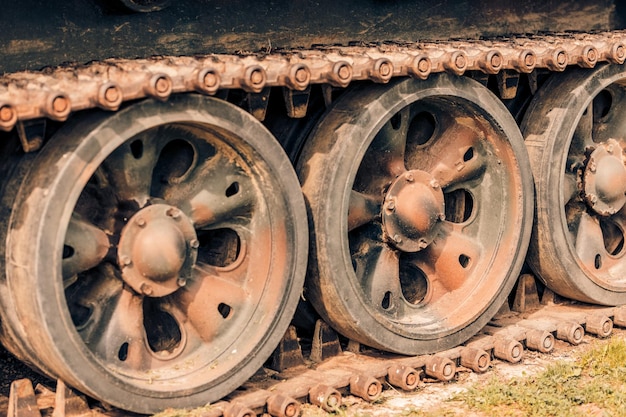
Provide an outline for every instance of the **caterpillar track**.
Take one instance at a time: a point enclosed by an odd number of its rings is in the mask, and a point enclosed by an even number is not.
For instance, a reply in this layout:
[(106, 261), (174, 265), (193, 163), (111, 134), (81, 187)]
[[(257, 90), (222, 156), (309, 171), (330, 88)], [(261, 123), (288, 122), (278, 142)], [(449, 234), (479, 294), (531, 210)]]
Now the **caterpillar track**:
[[(457, 364), (482, 373), (493, 358), (518, 362), (525, 348), (548, 352), (557, 336), (578, 344), (585, 332), (607, 337), (613, 325), (625, 326), (626, 280), (626, 141), (622, 121), (626, 116), (626, 15), (622, 6), (607, 0), (550, 4), (499, 5), (444, 1), (439, 11), (424, 2), (383, 4), (292, 2), (229, 3), (120, 0), (108, 2), (55, 0), (44, 5), (15, 4), (0, 15), (6, 49), (0, 56), (0, 243), (0, 340), (13, 355), (59, 383), (56, 393), (46, 389), (35, 394), (29, 382), (15, 382), (7, 411), (12, 416), (52, 412), (59, 416), (89, 412), (86, 404), (72, 389), (120, 410), (142, 414), (207, 405), (208, 416), (298, 415), (297, 400), (306, 399), (328, 410), (340, 404), (342, 390), (372, 400), (381, 392), (380, 378), (409, 391), (424, 377), (449, 381)], [(558, 295), (573, 301), (546, 306), (531, 314), (523, 306), (535, 299), (533, 271), (546, 305)], [(268, 357), (287, 382), (255, 381), (255, 371), (268, 365)], [(511, 297), (520, 316), (501, 312)], [(308, 352), (310, 339), (312, 363), (303, 360), (300, 345)]]
[[(598, 338), (610, 338), (614, 327), (626, 328), (626, 307), (611, 308), (571, 303), (546, 290), (540, 302), (532, 275), (523, 275), (520, 279), (512, 311), (506, 305), (496, 317), (476, 335), (463, 345), (432, 355), (408, 356), (393, 355), (361, 346), (357, 343), (340, 343), (336, 333), (322, 321), (318, 323), (311, 349), (302, 350), (294, 327), (287, 332), (268, 367), (262, 369), (248, 382), (223, 400), (203, 407), (202, 414), (210, 417), (271, 415), (277, 417), (291, 417), (299, 415), (301, 403), (308, 402), (330, 412), (340, 409), (344, 395), (352, 395), (374, 403), (388, 386), (406, 392), (418, 392), (427, 383), (448, 382), (455, 379), (458, 368), (477, 373), (483, 373), (502, 362), (522, 363), (525, 349), (547, 354), (555, 352), (556, 338), (574, 346), (580, 344), (586, 333)], [(55, 391), (39, 383), (35, 389), (29, 379), (21, 379), (12, 384), (9, 398), (1, 409), (9, 417), (31, 417), (45, 415), (81, 416), (88, 415), (125, 415), (122, 411), (96, 403), (88, 403), (85, 398), (67, 387), (59, 379)]]

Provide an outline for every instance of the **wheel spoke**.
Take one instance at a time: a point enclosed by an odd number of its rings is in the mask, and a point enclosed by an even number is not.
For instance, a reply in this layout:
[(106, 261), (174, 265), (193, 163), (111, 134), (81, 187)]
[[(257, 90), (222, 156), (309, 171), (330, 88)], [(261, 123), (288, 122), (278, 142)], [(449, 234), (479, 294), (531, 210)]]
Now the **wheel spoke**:
[(78, 273), (89, 270), (97, 265), (104, 259), (108, 252), (110, 244), (107, 234), (103, 231), (95, 226), (75, 216), (73, 216), (69, 224), (65, 239), (62, 266), (64, 280), (68, 280)]
[(414, 258), (414, 262), (425, 274), (430, 282), (442, 286), (448, 292), (452, 292), (463, 286), (476, 269), (476, 265), (480, 262), (483, 246), (472, 237), (464, 233), (464, 226), (447, 222), (443, 222), (440, 234), (425, 251), (419, 253)]
[(120, 201), (135, 201), (139, 207), (144, 207), (150, 196), (153, 170), (157, 162), (160, 150), (158, 147), (152, 145), (148, 146), (154, 138), (154, 131), (146, 131), (132, 140), (123, 144), (110, 155), (106, 159), (101, 166), (114, 189), (117, 196)]
[(194, 277), (187, 286), (177, 293), (175, 303), (181, 311), (185, 311), (188, 319), (188, 325), (206, 342), (210, 342), (229, 329), (228, 323), (232, 321), (237, 316), (244, 313), (251, 296), (244, 286), (245, 263), (232, 270), (226, 271), (206, 265), (196, 266)]
[(373, 221), (380, 217), (381, 202), (373, 196), (364, 194), (353, 190), (350, 196), (350, 202), (348, 214), (348, 231), (352, 231), (358, 227)]
[(432, 175), (446, 192), (459, 188), (461, 184), (479, 179), (485, 171), (488, 161), (488, 157), (481, 142), (485, 137), (469, 120), (463, 123), (455, 122), (429, 141), (429, 145), (421, 150), (412, 151), (410, 166), (418, 166)]
[(566, 172), (564, 176), (563, 183), (563, 195), (565, 203), (572, 202), (581, 201), (580, 194), (580, 190), (578, 186), (578, 176), (576, 173)]
[(405, 108), (393, 116), (390, 120), (385, 123), (377, 134), (367, 152), (364, 156), (355, 180), (355, 189), (375, 191), (385, 183), (403, 173), (406, 169), (404, 160), (409, 122), (409, 109)]
[(576, 234), (576, 252), (581, 262), (592, 271), (600, 269), (602, 260), (608, 255), (604, 243), (602, 231), (598, 219), (585, 212), (581, 211)]
[(401, 290), (399, 278), (399, 257), (398, 252), (391, 249), (386, 245), (380, 243), (369, 247), (368, 251), (358, 257), (356, 272), (361, 282), (361, 286), (366, 295), (374, 306), (379, 306), (386, 310), (392, 309), (397, 306), (393, 301), (401, 296)]
[[(149, 364), (150, 355), (145, 344), (145, 332), (143, 326), (142, 298), (138, 296), (113, 277), (99, 279), (91, 285), (73, 296), (70, 301), (70, 310), (75, 312), (73, 317), (75, 322), (79, 320), (84, 322), (78, 324), (77, 330), (85, 342), (90, 346), (92, 351), (107, 362), (116, 363), (124, 362), (126, 366), (136, 369), (141, 369)], [(88, 316), (79, 319), (78, 312), (89, 310)]]
[(573, 136), (569, 155), (568, 156), (568, 168), (572, 168), (573, 163), (580, 162), (581, 164), (585, 156), (585, 151), (590, 147), (594, 146), (593, 135), (594, 123), (593, 116), (594, 108), (592, 102), (587, 108), (581, 117)]
[(216, 227), (222, 222), (239, 216), (249, 217), (258, 194), (250, 178), (240, 168), (225, 157), (219, 154), (214, 157), (196, 166), (182, 184), (169, 188), (164, 192), (164, 196), (167, 201), (180, 207), (193, 221), (197, 228)]

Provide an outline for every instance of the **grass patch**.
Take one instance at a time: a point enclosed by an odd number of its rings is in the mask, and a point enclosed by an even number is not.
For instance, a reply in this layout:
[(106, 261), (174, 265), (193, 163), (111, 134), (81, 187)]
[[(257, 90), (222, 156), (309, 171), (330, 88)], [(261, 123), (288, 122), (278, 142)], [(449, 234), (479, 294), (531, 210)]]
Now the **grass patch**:
[(615, 338), (584, 354), (573, 362), (558, 362), (550, 366), (543, 372), (535, 376), (505, 380), (496, 374), (483, 385), (472, 387), (467, 392), (456, 395), (451, 401), (461, 401), (468, 407), (488, 415), (509, 416), (551, 416), (560, 417), (597, 415), (618, 416), (626, 416), (626, 393), (624, 389), (626, 381), (626, 342), (619, 338)]

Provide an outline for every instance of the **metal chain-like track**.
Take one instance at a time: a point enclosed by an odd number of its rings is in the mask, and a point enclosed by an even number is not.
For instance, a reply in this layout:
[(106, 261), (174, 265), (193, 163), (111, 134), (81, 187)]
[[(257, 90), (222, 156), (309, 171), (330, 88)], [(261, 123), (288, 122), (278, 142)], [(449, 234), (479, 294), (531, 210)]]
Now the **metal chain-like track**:
[(531, 73), (534, 69), (543, 68), (553, 71), (561, 71), (572, 65), (591, 68), (600, 62), (623, 63), (626, 58), (626, 31), (616, 31), (594, 34), (569, 34), (472, 41), (398, 43), (340, 47), (326, 47), (312, 50), (268, 51), (262, 54), (212, 55), (189, 57), (159, 57), (131, 60), (112, 59), (83, 65), (71, 65), (34, 72), (20, 72), (0, 76), (0, 130), (11, 131), (19, 121), (41, 118), (63, 121), (73, 112), (96, 107), (111, 111), (117, 110), (123, 102), (151, 96), (165, 101), (171, 94), (195, 91), (206, 94), (216, 94), (219, 90), (240, 89), (250, 93), (260, 93), (267, 87), (285, 87), (292, 91), (305, 91), (312, 83), (346, 88), (352, 81), (363, 80), (385, 83), (393, 77), (410, 76), (425, 79), (430, 73), (447, 72), (462, 74), (468, 71), (479, 71), (486, 74), (496, 74), (507, 70), (519, 73)]
[[(521, 297), (523, 314), (508, 310), (501, 313), (464, 345), (432, 355), (404, 356), (383, 353), (350, 343), (347, 350), (342, 353), (337, 338), (327, 336), (333, 332), (322, 322), (323, 332), (315, 335), (322, 338), (314, 348), (333, 352), (334, 356), (304, 363), (299, 347), (292, 349), (298, 343), (294, 332), (288, 332), (280, 346), (293, 346), (287, 353), (278, 348), (275, 354), (300, 355), (302, 365), (256, 377), (225, 399), (200, 409), (202, 417), (252, 417), (263, 414), (278, 417), (297, 417), (302, 402), (308, 402), (328, 411), (338, 410), (346, 393), (373, 402), (379, 398), (385, 384), (404, 391), (419, 391), (425, 382), (450, 381), (455, 378), (459, 366), (481, 374), (496, 365), (492, 359), (513, 363), (522, 362), (525, 349), (550, 354), (555, 348), (555, 338), (573, 345), (581, 344), (586, 333), (601, 338), (610, 337), (614, 325), (626, 329), (626, 306), (611, 308), (554, 301), (559, 298), (546, 289), (540, 304), (535, 289), (525, 293), (523, 287), (533, 286), (534, 277), (527, 275), (521, 277), (515, 305)], [(123, 416), (123, 411), (89, 407), (85, 399), (72, 391), (61, 381), (57, 382), (56, 392), (39, 385), (35, 390), (28, 378), (12, 382), (6, 417), (38, 417), (49, 415), (60, 417), (74, 417), (101, 414)]]

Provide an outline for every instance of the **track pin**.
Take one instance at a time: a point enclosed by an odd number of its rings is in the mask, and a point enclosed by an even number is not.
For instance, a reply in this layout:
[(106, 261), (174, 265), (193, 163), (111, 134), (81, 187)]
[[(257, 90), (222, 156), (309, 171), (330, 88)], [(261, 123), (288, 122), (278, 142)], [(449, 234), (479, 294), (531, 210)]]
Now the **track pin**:
[(611, 335), (613, 327), (613, 323), (610, 318), (604, 315), (599, 314), (597, 315), (591, 315), (586, 317), (585, 329), (589, 333), (601, 338), (605, 338)]
[(454, 378), (456, 371), (456, 366), (454, 362), (447, 358), (442, 356), (433, 355), (426, 360), (425, 371), (426, 375), (433, 377), (445, 382), (452, 380)]
[(554, 349), (555, 345), (555, 341), (554, 336), (549, 331), (535, 329), (531, 329), (526, 332), (526, 344), (527, 348), (533, 350), (538, 351), (542, 353), (550, 353)]
[(489, 368), (490, 364), (490, 358), (489, 354), (485, 350), (467, 347), (462, 350), (460, 360), (461, 365), (470, 369), (478, 373), (482, 373), (486, 372)]
[(360, 375), (355, 375), (350, 380), (350, 393), (363, 399), (367, 401), (372, 402), (378, 399), (382, 392), (382, 385), (377, 379), (370, 376)]
[(584, 329), (578, 323), (572, 322), (563, 322), (558, 325), (556, 333), (556, 338), (560, 340), (564, 340), (573, 345), (577, 345), (581, 343), (584, 335)]
[(299, 416), (300, 412), (300, 405), (297, 401), (292, 398), (280, 393), (270, 396), (267, 400), (267, 410), (270, 415), (274, 417), (295, 417)]
[(521, 361), (523, 357), (524, 350), (522, 345), (519, 341), (512, 339), (495, 339), (494, 344), (493, 353), (496, 358), (512, 363), (517, 363)]
[(421, 372), (414, 369), (415, 368), (400, 364), (393, 364), (388, 370), (387, 380), (392, 385), (407, 391), (411, 391), (417, 388), (420, 381)]
[(335, 389), (324, 384), (317, 384), (309, 390), (309, 401), (313, 404), (321, 408), (325, 411), (330, 413), (336, 411), (341, 406), (342, 400), (341, 394)]

